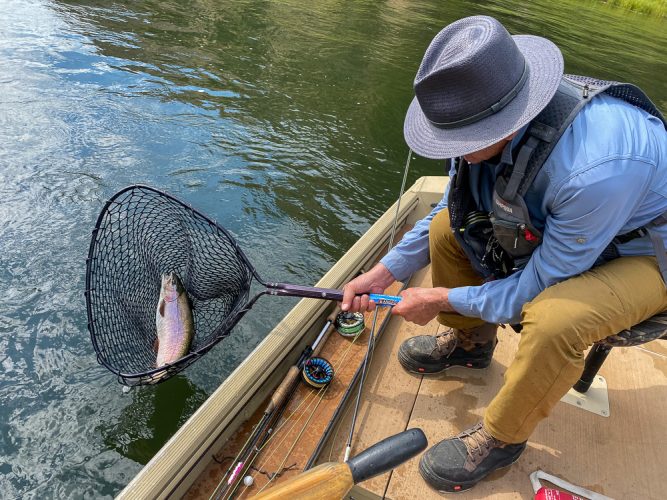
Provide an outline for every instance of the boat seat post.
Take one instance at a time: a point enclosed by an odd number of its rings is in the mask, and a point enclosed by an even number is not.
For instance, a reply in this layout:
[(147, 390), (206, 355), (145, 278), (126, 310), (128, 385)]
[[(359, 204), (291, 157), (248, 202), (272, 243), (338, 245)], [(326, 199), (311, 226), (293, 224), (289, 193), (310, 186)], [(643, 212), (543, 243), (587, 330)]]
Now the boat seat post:
[(574, 390), (582, 394), (588, 391), (603, 363), (611, 351), (613, 347), (627, 347), (640, 345), (655, 340), (660, 339), (667, 340), (667, 312), (661, 312), (634, 326), (629, 329), (623, 330), (616, 335), (612, 335), (594, 344), (586, 358), (584, 369), (579, 381), (573, 387)]
[(594, 379), (602, 365), (611, 351), (612, 346), (602, 343), (595, 343), (591, 349), (586, 358), (583, 372), (578, 382), (573, 387), (573, 389), (580, 393), (586, 393), (589, 389)]

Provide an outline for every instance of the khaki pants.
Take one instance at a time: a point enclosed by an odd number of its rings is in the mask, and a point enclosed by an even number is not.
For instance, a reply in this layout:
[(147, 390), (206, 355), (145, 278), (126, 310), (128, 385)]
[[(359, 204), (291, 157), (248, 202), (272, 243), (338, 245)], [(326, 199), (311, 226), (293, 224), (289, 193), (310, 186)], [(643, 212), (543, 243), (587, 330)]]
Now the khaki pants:
[[(505, 375), (505, 383), (487, 408), (484, 420), (485, 428), (496, 438), (508, 443), (519, 443), (527, 440), (537, 425), (580, 378), (584, 365), (584, 351), (595, 342), (632, 326), (658, 313), (667, 309), (667, 290), (660, 274), (655, 257), (642, 256), (619, 258), (548, 288), (529, 303), (524, 304), (521, 315), (522, 332), (518, 350)], [(433, 219), (430, 229), (430, 245), (433, 285), (451, 288), (482, 283), (450, 231), (448, 210), (443, 210)], [(455, 328), (472, 328), (483, 323), (480, 319), (441, 313), (437, 318), (442, 324)]]

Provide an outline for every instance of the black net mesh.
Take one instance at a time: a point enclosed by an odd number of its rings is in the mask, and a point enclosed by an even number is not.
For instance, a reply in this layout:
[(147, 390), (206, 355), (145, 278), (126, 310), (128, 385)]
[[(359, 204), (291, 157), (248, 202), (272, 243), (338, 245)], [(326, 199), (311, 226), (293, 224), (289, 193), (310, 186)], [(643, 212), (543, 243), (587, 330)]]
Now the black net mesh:
[(469, 180), (469, 166), (461, 157), (457, 161), (456, 175), (451, 181), (449, 187), (448, 209), (450, 218), (450, 224), (453, 231), (463, 227), (466, 216), (472, 211), (477, 210), (478, 207), (474, 206), (470, 193)]
[[(554, 127), (558, 130), (569, 116), (578, 103), (578, 99), (565, 93), (558, 92), (553, 98), (547, 107), (540, 112), (535, 121), (550, 127)], [(537, 174), (555, 146), (555, 142), (551, 142), (539, 141), (534, 150), (527, 165), (526, 172), (519, 186), (518, 191), (523, 197), (528, 190)]]
[(594, 87), (603, 87), (612, 83), (613, 86), (606, 90), (605, 93), (630, 103), (646, 111), (661, 120), (667, 126), (665, 119), (661, 112), (644, 92), (639, 88), (632, 84), (601, 80), (585, 76), (567, 74), (565, 77), (582, 85), (588, 85)]
[[(230, 235), (214, 222), (171, 196), (145, 186), (133, 186), (116, 194), (102, 212), (93, 233), (87, 265), (86, 290), (90, 333), (100, 363), (118, 375), (120, 382), (129, 385), (149, 384), (164, 380), (185, 368), (224, 337), (244, 313), (253, 276), (252, 268)], [(162, 273), (176, 272), (181, 279), (192, 302), (195, 327), (195, 335), (188, 355), (165, 369), (156, 370), (156, 314)]]

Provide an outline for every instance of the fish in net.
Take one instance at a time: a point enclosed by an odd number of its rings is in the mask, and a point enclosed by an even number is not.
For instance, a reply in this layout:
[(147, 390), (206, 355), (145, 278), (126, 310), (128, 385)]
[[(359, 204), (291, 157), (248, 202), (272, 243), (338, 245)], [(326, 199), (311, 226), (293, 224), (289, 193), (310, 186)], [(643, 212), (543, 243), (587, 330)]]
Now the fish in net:
[[(92, 234), (86, 268), (86, 300), (89, 330), (98, 361), (116, 375), (121, 383), (128, 386), (154, 384), (165, 380), (189, 366), (230, 333), (231, 329), (262, 295), (296, 296), (341, 301), (344, 293), (340, 290), (264, 282), (228, 231), (194, 208), (166, 193), (148, 186), (134, 185), (119, 191), (103, 207)], [(190, 299), (194, 321), (194, 336), (187, 355), (162, 367), (156, 367), (156, 308), (159, 299), (161, 278), (165, 273), (176, 273), (182, 282)], [(379, 305), (395, 305), (399, 297), (371, 294), (371, 298)], [(265, 287), (251, 299), (250, 289), (254, 281)]]

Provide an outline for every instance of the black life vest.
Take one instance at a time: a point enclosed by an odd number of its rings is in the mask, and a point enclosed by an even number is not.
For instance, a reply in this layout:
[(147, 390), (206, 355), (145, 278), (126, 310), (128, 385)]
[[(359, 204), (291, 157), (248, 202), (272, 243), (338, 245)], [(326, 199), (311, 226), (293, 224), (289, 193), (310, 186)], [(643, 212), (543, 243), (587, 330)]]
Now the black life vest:
[[(554, 97), (541, 113), (529, 123), (513, 166), (497, 177), (493, 191), (492, 210), (489, 214), (479, 211), (470, 192), (467, 163), (461, 158), (457, 159), (456, 175), (451, 179), (448, 204), (452, 231), (478, 273), (486, 279), (503, 278), (524, 267), (533, 252), (542, 242), (542, 234), (531, 219), (524, 197), (558, 141), (583, 107), (597, 94), (604, 93), (632, 104), (659, 118), (667, 129), (667, 122), (661, 113), (641, 89), (631, 84), (606, 81), (575, 75), (565, 75)], [(615, 245), (649, 234), (652, 240), (662, 275), (667, 284), (667, 257), (662, 239), (650, 229), (654, 226), (667, 223), (667, 212), (648, 224), (623, 235), (618, 235), (600, 258), (607, 260), (618, 256)]]

